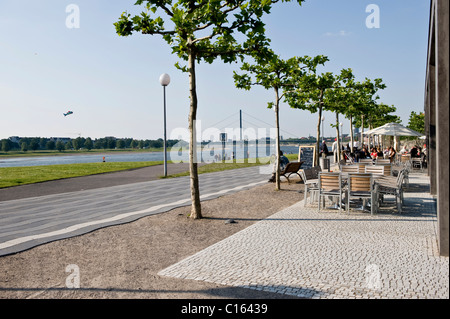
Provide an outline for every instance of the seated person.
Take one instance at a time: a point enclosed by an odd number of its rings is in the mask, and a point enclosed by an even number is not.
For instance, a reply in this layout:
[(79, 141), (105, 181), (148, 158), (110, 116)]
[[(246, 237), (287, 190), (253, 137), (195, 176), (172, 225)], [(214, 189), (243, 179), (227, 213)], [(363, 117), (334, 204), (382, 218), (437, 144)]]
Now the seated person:
[(406, 149), (406, 145), (404, 145), (402, 149), (399, 153), (403, 155), (403, 154), (407, 154), (408, 152), (407, 147)]
[(411, 158), (416, 157), (418, 157), (418, 150), (416, 145), (412, 147), (410, 151), (411, 157)]
[(383, 159), (384, 155), (380, 148), (378, 146), (377, 151), (377, 158), (379, 158)]
[(389, 160), (390, 158), (391, 164), (395, 159), (396, 152), (393, 147), (390, 147), (388, 156)]
[(376, 149), (374, 148), (373, 147), (370, 155), (373, 160), (376, 160), (378, 155), (378, 153)]
[[(282, 151), (280, 149), (280, 172), (283, 171), (289, 162), (288, 158), (284, 156)], [(271, 177), (268, 182), (275, 182), (277, 165), (277, 160), (275, 160), (273, 167), (273, 172)]]

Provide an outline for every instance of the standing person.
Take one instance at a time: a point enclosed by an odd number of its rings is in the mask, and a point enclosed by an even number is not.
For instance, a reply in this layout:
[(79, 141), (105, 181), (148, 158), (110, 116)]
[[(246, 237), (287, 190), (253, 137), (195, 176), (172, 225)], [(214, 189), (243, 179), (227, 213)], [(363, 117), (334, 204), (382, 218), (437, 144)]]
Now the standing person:
[(328, 156), (329, 152), (328, 149), (328, 145), (327, 147), (326, 142), (324, 139), (320, 147), (319, 151), (319, 155), (322, 155), (322, 157), (327, 156)]
[(337, 163), (338, 161), (338, 151), (339, 153), (338, 147), (337, 138), (335, 138), (335, 140), (333, 144), (332, 145), (332, 150), (334, 157), (334, 163)]

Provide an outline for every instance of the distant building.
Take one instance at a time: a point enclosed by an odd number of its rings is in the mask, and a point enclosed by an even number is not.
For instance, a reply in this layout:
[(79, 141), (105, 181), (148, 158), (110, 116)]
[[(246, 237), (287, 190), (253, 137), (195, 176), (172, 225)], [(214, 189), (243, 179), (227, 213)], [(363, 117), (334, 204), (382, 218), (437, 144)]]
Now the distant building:
[(18, 136), (12, 136), (8, 138), (10, 139), (9, 140), (13, 143), (17, 143), (18, 144), (20, 143), (20, 139), (22, 139)]

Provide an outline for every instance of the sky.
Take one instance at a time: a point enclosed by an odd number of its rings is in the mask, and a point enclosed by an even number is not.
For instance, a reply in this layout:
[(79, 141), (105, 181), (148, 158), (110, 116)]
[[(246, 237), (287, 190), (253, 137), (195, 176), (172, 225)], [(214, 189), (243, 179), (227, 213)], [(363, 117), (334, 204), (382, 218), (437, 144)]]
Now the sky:
[[(124, 11), (139, 13), (144, 8), (134, 5), (135, 0), (0, 0), (0, 140), (11, 136), (32, 137), (86, 137), (97, 138), (112, 136), (121, 138), (150, 139), (162, 138), (164, 130), (163, 111), (163, 89), (159, 82), (160, 75), (167, 72), (172, 80), (166, 88), (167, 138), (177, 138), (188, 128), (189, 96), (189, 78), (173, 66), (179, 59), (160, 36), (143, 35), (136, 33), (129, 37), (118, 37), (113, 24)], [(395, 106), (403, 124), (407, 126), (410, 112), (423, 112), (430, 0), (307, 0), (300, 7), (297, 2), (275, 4), (270, 14), (263, 17), (272, 48), (283, 59), (298, 56), (326, 55), (330, 60), (318, 71), (338, 73), (345, 68), (351, 68), (357, 80), (381, 78), (388, 88), (379, 92), (380, 102)], [(232, 78), (233, 71), (239, 71), (240, 63), (227, 64), (217, 59), (213, 64), (201, 64), (197, 66), (198, 122), (200, 134), (213, 127), (217, 131), (239, 128), (239, 113), (242, 109), (244, 128), (266, 128), (275, 126), (275, 114), (266, 104), (274, 100), (274, 92), (257, 87), (249, 91), (237, 89)], [(318, 115), (282, 104), (280, 110), (281, 135), (285, 138), (315, 135)], [(335, 121), (335, 114), (324, 112), (324, 136), (335, 136), (335, 129), (329, 125)], [(369, 28), (365, 20), (376, 12), (366, 9), (370, 4), (378, 6), (379, 26)], [(349, 121), (341, 116), (343, 134), (349, 134)], [(63, 113), (71, 110), (73, 114), (65, 117)]]

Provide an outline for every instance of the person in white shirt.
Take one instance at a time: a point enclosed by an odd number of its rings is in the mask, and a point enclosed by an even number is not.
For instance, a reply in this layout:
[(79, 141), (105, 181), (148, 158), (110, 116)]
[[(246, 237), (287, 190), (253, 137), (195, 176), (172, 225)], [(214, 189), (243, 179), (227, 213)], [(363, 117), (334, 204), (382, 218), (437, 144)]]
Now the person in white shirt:
[(336, 148), (338, 148), (337, 143), (338, 145), (337, 140), (337, 138), (335, 138), (335, 140), (333, 144), (332, 145), (332, 150), (334, 157), (334, 163), (337, 163), (338, 161), (338, 154), (339, 150)]
[(400, 149), (400, 154), (407, 154), (408, 152), (407, 148), (406, 150), (406, 146), (405, 144), (401, 150)]

